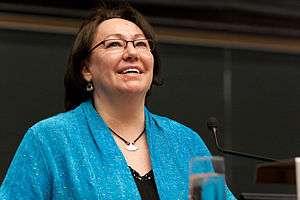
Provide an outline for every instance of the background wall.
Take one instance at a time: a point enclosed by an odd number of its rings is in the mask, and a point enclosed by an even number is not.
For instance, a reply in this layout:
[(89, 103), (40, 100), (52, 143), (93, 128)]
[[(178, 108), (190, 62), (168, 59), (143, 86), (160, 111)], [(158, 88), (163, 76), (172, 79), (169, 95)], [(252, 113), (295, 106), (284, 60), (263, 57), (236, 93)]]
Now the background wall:
[[(300, 155), (299, 144), (300, 120), (300, 89), (299, 85), (300, 69), (300, 45), (299, 38), (294, 36), (297, 30), (289, 35), (280, 34), (268, 35), (259, 33), (255, 34), (248, 34), (208, 29), (195, 29), (155, 25), (159, 38), (159, 44), (161, 51), (165, 84), (159, 88), (155, 88), (149, 100), (149, 107), (153, 112), (168, 116), (189, 126), (199, 133), (214, 154), (220, 154), (216, 151), (211, 135), (206, 128), (205, 121), (210, 116), (216, 116), (221, 122), (221, 139), (225, 148), (283, 159)], [(36, 16), (11, 12), (0, 13), (0, 47), (1, 71), (0, 88), (2, 92), (0, 100), (0, 182), (2, 182), (8, 166), (19, 143), (27, 129), (37, 121), (59, 112), (63, 112), (63, 77), (65, 65), (74, 34), (77, 28), (78, 20), (53, 17), (49, 20), (48, 16)], [(254, 183), (255, 166), (258, 162), (247, 159), (225, 156), (228, 183), (235, 194), (243, 192), (258, 192), (295, 193), (295, 186), (273, 185), (258, 185)]]

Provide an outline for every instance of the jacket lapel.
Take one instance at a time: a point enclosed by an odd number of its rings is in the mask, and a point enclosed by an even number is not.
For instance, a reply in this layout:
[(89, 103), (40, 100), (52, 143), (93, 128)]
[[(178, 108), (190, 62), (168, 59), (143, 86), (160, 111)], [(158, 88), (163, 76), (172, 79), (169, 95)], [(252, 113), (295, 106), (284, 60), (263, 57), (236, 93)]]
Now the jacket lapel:
[(123, 155), (114, 140), (107, 126), (101, 117), (94, 108), (90, 100), (82, 104), (82, 108), (84, 112), (88, 128), (91, 135), (93, 137), (98, 149), (100, 156), (100, 162), (103, 170), (98, 174), (101, 176), (100, 181), (98, 186), (106, 189), (101, 191), (107, 194), (101, 195), (107, 199), (135, 199), (139, 200), (140, 196), (134, 180), (128, 167), (125, 159)]
[(184, 190), (186, 183), (184, 177), (184, 169), (181, 167), (183, 160), (178, 159), (176, 153), (177, 149), (172, 148), (172, 138), (170, 138), (172, 130), (169, 126), (169, 121), (167, 120), (162, 121), (158, 119), (145, 108), (146, 119), (146, 123), (147, 139), (151, 157), (152, 166), (154, 174), (155, 180), (159, 194), (161, 200), (167, 200), (171, 199), (178, 200), (186, 199), (186, 191)]

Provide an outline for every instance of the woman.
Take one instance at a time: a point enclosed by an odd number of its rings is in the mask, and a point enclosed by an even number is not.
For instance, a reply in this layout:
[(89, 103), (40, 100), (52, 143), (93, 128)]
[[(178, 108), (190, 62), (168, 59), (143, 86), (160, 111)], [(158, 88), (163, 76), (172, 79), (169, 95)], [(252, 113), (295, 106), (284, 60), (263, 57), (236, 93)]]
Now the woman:
[[(145, 106), (146, 97), (152, 86), (160, 84), (159, 69), (159, 57), (152, 28), (138, 12), (129, 6), (124, 6), (112, 9), (102, 8), (96, 11), (81, 27), (76, 37), (70, 56), (65, 78), (66, 97), (65, 102), (67, 112), (55, 116), (40, 122), (29, 129), (19, 147), (0, 190), (0, 199), (122, 199), (126, 200), (145, 199), (159, 199), (163, 200), (176, 199), (183, 200), (188, 198), (188, 162), (192, 157), (202, 155), (211, 155), (200, 137), (190, 129), (170, 119), (151, 114)], [(227, 199), (235, 199), (231, 193), (226, 186)]]

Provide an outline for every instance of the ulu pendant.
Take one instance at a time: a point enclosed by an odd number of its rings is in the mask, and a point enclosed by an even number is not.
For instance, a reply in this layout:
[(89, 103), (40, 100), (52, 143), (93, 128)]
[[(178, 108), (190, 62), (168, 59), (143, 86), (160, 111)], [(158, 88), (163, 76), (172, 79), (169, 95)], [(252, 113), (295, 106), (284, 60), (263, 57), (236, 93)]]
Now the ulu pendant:
[(134, 143), (129, 143), (129, 145), (125, 145), (127, 146), (125, 148), (129, 151), (134, 151), (138, 150), (138, 147), (133, 144)]

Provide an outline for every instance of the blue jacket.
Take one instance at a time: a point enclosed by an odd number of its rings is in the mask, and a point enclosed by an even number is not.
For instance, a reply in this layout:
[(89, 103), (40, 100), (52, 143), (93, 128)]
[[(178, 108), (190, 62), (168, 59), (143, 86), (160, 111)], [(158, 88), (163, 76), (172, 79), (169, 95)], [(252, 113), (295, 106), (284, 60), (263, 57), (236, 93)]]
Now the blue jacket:
[[(106, 124), (89, 101), (83, 103), (75, 109), (44, 120), (31, 127), (25, 135), (15, 155), (0, 189), (0, 199), (4, 200), (19, 199), (43, 199), (47, 200), (51, 199), (98, 200), (140, 200), (140, 195), (124, 157), (115, 142)], [(188, 200), (188, 164), (190, 159), (195, 156), (209, 156), (210, 154), (204, 143), (198, 135), (190, 129), (170, 119), (152, 114), (145, 108), (146, 129), (147, 139), (157, 188), (161, 200)], [(231, 193), (226, 186), (227, 199), (235, 199)]]

